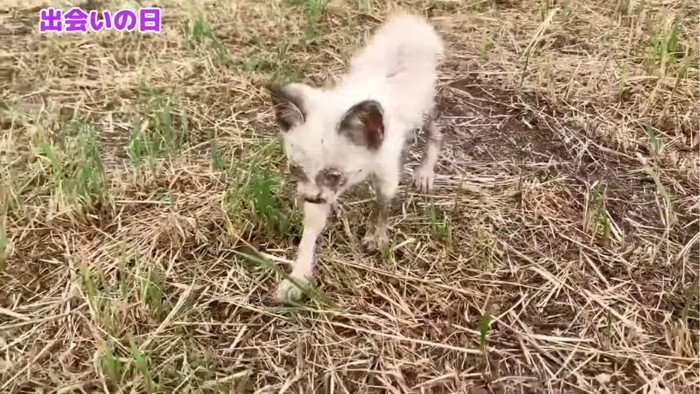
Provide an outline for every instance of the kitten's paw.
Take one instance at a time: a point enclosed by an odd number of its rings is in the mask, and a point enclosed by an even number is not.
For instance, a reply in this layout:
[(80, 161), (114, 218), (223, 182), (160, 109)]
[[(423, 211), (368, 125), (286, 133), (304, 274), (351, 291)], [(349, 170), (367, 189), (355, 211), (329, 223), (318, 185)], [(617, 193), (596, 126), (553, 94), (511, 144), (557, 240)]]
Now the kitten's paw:
[(433, 191), (434, 176), (435, 176), (433, 168), (424, 166), (419, 166), (414, 173), (414, 185), (420, 192), (427, 193)]
[(380, 251), (386, 247), (389, 243), (389, 239), (386, 233), (381, 233), (371, 232), (364, 236), (362, 240), (362, 245), (365, 251), (372, 252)]
[(290, 304), (303, 302), (307, 295), (305, 291), (309, 284), (309, 280), (305, 278), (292, 276), (291, 279), (298, 283), (296, 284), (289, 279), (284, 279), (278, 286), (275, 296), (276, 301), (283, 304)]

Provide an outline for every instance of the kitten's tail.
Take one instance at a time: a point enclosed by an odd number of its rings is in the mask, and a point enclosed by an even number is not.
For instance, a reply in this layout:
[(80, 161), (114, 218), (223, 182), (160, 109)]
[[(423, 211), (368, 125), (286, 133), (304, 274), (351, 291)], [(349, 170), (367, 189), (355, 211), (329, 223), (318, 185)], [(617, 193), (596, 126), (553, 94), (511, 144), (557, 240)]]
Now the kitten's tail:
[(391, 78), (403, 73), (414, 74), (423, 70), (430, 72), (436, 68), (444, 55), (444, 43), (432, 25), (424, 18), (415, 15), (404, 13), (398, 13), (391, 16), (376, 32), (366, 47), (352, 62), (352, 68), (363, 73), (368, 72), (374, 74), (378, 72)]

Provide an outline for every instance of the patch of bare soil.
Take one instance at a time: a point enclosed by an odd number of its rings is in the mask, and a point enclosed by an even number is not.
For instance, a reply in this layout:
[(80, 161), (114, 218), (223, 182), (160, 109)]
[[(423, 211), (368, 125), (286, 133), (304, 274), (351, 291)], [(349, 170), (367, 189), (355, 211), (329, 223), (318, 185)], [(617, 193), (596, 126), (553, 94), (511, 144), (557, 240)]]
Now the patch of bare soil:
[(517, 173), (524, 171), (538, 174), (542, 179), (569, 178), (572, 182), (572, 198), (585, 199), (586, 190), (596, 182), (605, 182), (608, 200), (607, 205), (613, 220), (632, 232), (629, 222), (654, 225), (659, 223), (656, 202), (656, 185), (649, 176), (630, 175), (639, 172), (639, 162), (615, 152), (605, 151), (596, 143), (585, 143), (573, 138), (566, 139), (562, 132), (556, 132), (534, 108), (550, 117), (556, 116), (556, 111), (550, 104), (534, 95), (523, 95), (467, 77), (449, 84), (443, 91), (439, 105), (447, 139), (441, 165), (448, 167), (457, 161), (476, 166), (486, 166)]
[(486, 85), (473, 78), (465, 78), (449, 84), (444, 90), (448, 97), (444, 97), (440, 105), (441, 111), (447, 119), (460, 119), (465, 122), (452, 122), (448, 135), (461, 137), (454, 143), (459, 143), (459, 149), (476, 161), (486, 163), (490, 162), (497, 163), (509, 162), (517, 166), (525, 163), (548, 162), (561, 163), (572, 159), (572, 154), (560, 136), (541, 126), (535, 117), (515, 101), (516, 93), (506, 92), (497, 87)]

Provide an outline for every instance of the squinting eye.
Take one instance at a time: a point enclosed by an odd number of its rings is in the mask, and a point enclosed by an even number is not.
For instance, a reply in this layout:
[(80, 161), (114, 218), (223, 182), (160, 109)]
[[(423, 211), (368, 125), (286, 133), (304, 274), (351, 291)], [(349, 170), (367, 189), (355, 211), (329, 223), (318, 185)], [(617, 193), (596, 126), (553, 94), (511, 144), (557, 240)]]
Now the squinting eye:
[(302, 168), (296, 165), (289, 165), (289, 170), (292, 176), (301, 180), (306, 179), (306, 176)]
[(334, 185), (338, 184), (341, 178), (341, 173), (332, 172), (330, 173), (325, 174), (325, 179), (326, 183), (330, 185)]

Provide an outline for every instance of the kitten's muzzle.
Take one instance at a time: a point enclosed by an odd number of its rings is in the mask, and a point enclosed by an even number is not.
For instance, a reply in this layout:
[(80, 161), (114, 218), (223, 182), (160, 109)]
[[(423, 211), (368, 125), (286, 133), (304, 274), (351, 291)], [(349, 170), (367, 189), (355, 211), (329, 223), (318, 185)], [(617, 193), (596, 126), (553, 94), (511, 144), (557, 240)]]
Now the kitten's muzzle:
[(326, 203), (326, 199), (321, 197), (321, 195), (316, 195), (318, 196), (305, 196), (303, 197), (304, 201), (309, 203), (316, 204), (324, 204)]

